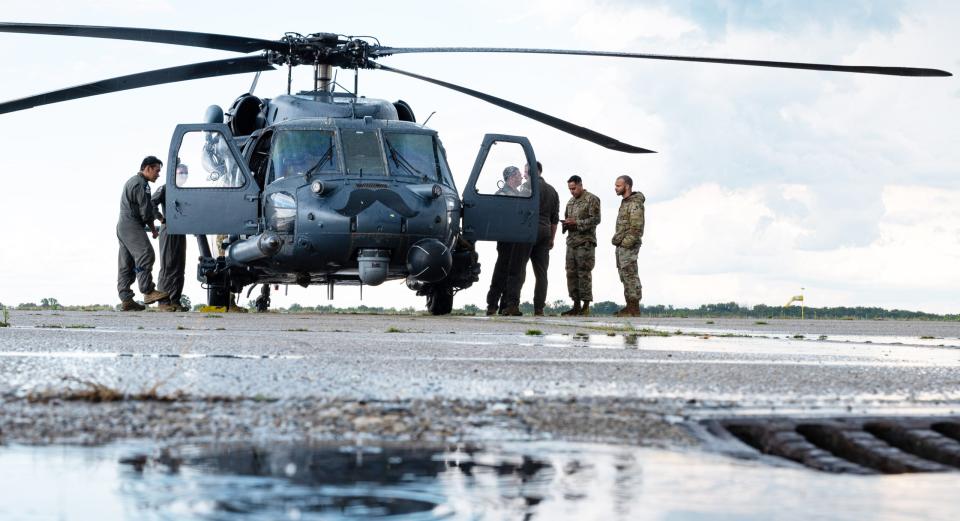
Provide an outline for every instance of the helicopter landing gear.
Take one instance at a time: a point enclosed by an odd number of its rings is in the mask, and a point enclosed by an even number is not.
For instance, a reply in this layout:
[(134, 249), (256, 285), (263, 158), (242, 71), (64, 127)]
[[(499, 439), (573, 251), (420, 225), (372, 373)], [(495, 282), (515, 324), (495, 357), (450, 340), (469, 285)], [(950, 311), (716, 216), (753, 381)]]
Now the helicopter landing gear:
[(454, 293), (451, 287), (444, 284), (440, 284), (433, 287), (427, 295), (427, 310), (433, 315), (444, 315), (449, 314), (452, 310)]
[(219, 286), (209, 285), (207, 288), (207, 302), (208, 306), (222, 307), (226, 308), (231, 304), (232, 296), (228, 286)]
[(263, 284), (261, 288), (261, 293), (255, 301), (255, 304), (257, 312), (267, 312), (270, 306), (271, 301), (270, 296), (270, 291), (271, 289), (269, 284)]

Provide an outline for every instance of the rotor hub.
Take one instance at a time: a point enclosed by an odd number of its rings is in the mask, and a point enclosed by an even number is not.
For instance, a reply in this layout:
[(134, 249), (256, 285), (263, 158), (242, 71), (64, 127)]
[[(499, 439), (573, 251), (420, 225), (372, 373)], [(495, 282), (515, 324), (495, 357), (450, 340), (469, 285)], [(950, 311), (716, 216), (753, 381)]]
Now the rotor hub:
[(288, 33), (280, 40), (289, 47), (284, 50), (272, 50), (265, 52), (270, 64), (295, 66), (300, 65), (329, 65), (349, 69), (372, 68), (370, 43), (361, 39), (352, 38), (330, 33), (316, 33), (305, 36), (295, 33)]

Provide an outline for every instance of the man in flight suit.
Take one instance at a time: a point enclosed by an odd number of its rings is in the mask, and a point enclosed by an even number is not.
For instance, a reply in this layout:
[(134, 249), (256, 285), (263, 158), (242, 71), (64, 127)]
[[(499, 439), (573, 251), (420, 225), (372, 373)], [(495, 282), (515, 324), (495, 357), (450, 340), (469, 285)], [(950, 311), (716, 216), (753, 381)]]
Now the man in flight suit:
[[(526, 255), (529, 255), (529, 244), (497, 241), (497, 258), (487, 296), (487, 315), (504, 314), (513, 304), (516, 308), (520, 302), (512, 303), (512, 297), (508, 289), (516, 284), (516, 278), (520, 272), (521, 264), (525, 268)], [(522, 174), (516, 166), (507, 166), (503, 172), (503, 186), (494, 194), (500, 196), (519, 197), (523, 196), (520, 188), (522, 181)], [(518, 245), (527, 246), (521, 250)], [(518, 308), (515, 314), (520, 314)]]
[[(537, 160), (536, 165), (539, 175), (539, 212), (537, 241), (530, 247), (529, 258), (532, 265), (535, 278), (534, 305), (534, 316), (543, 316), (548, 286), (547, 274), (549, 265), (549, 254), (554, 245), (555, 235), (559, 221), (559, 197), (555, 189), (543, 179), (542, 164)], [(525, 197), (532, 193), (532, 187), (529, 180), (529, 164), (524, 166), (524, 176), (527, 181), (525, 185), (521, 186), (522, 191), (526, 185)], [(521, 269), (519, 282), (522, 287), (526, 274), (526, 259), (524, 259)], [(516, 290), (518, 303), (521, 288), (517, 286)]]
[(119, 243), (118, 270), (118, 289), (122, 311), (138, 311), (146, 308), (133, 300), (134, 292), (129, 288), (136, 279), (145, 304), (148, 305), (167, 297), (167, 293), (156, 289), (152, 277), (152, 270), (155, 259), (155, 255), (144, 228), (149, 228), (154, 239), (159, 236), (154, 223), (155, 217), (151, 200), (151, 193), (149, 184), (157, 181), (163, 163), (156, 156), (147, 156), (141, 163), (140, 171), (125, 183), (120, 202), (120, 213), (116, 230)]
[[(166, 311), (190, 311), (181, 306), (181, 299), (184, 282), (184, 275), (186, 259), (186, 239), (185, 235), (169, 234), (166, 225), (167, 208), (165, 204), (165, 193), (166, 185), (162, 185), (151, 198), (155, 214), (161, 221), (161, 226), (159, 234), (160, 266), (158, 281), (158, 288), (162, 291), (168, 293), (168, 297), (160, 300), (158, 304), (159, 309)], [(175, 182), (180, 186), (185, 186), (188, 178), (188, 169), (187, 164), (177, 164)]]

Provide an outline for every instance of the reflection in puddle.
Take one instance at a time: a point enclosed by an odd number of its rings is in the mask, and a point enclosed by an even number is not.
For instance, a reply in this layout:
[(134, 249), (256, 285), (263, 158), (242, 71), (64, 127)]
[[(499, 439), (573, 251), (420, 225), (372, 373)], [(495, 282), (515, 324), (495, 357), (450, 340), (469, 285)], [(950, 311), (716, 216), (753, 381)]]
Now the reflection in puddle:
[(152, 511), (183, 512), (215, 517), (225, 513), (240, 514), (259, 519), (328, 519), (378, 517), (402, 519), (442, 519), (476, 510), (458, 496), (466, 488), (486, 489), (483, 508), (491, 507), (521, 515), (542, 500), (531, 484), (551, 482), (554, 472), (550, 465), (527, 457), (492, 457), (467, 451), (449, 451), (434, 449), (324, 448), (298, 447), (276, 448), (241, 447), (193, 454), (197, 449), (188, 449), (178, 456), (165, 451), (158, 457), (134, 456), (120, 460), (132, 470), (125, 475), (124, 494), (135, 504)]
[[(827, 474), (806, 469), (735, 460), (715, 454), (558, 442), (507, 444), (498, 449), (293, 446), (289, 445), (209, 447), (191, 445), (158, 450), (152, 446), (110, 445), (96, 448), (0, 446), (0, 519), (192, 520), (197, 519), (301, 520), (375, 518), (397, 520), (506, 520), (759, 519), (782, 518), (786, 511), (801, 519), (958, 519), (960, 504), (944, 500), (960, 488), (960, 477), (952, 473), (869, 477)], [(910, 494), (890, 494), (889, 490), (909, 490)]]

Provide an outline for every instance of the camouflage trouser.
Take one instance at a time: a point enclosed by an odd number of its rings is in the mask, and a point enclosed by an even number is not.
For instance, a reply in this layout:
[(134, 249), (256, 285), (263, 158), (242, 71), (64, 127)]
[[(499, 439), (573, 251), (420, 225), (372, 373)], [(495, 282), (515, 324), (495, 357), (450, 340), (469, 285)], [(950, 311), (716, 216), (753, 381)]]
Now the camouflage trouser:
[(637, 258), (639, 246), (631, 248), (618, 247), (616, 249), (616, 261), (620, 279), (624, 287), (624, 295), (626, 300), (636, 300), (638, 301), (642, 299), (642, 288), (638, 274)]
[(588, 301), (593, 301), (592, 294), (592, 270), (595, 265), (595, 245), (586, 244), (579, 246), (568, 246), (566, 252), (566, 271), (568, 294), (575, 301), (581, 300)]

